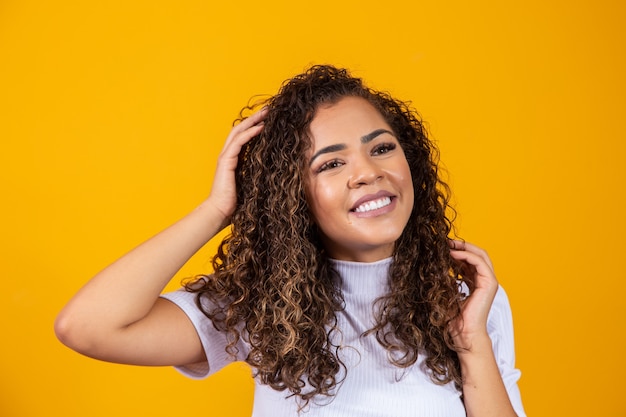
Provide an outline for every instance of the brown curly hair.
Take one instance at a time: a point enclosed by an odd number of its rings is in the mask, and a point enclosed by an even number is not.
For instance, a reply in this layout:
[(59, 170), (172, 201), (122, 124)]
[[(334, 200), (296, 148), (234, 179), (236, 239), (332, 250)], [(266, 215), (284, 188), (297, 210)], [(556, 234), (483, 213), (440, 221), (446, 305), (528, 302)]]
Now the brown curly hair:
[[(335, 103), (345, 96), (362, 97), (379, 110), (398, 138), (410, 166), (415, 194), (414, 207), (407, 225), (395, 246), (390, 274), (390, 293), (378, 300), (377, 326), (369, 330), (389, 352), (389, 360), (398, 367), (409, 367), (423, 353), (433, 381), (442, 384), (453, 381), (460, 387), (461, 376), (457, 354), (448, 330), (451, 321), (459, 317), (464, 295), (459, 292), (459, 269), (450, 256), (448, 237), (452, 230), (452, 221), (445, 215), (449, 208), (449, 188), (438, 176), (438, 151), (429, 139), (419, 116), (408, 104), (394, 99), (388, 93), (371, 90), (344, 69), (319, 65), (285, 82), (278, 93), (263, 103), (269, 110), (262, 133), (250, 141), (242, 151), (236, 173), (238, 203), (232, 218), (231, 234), (223, 240), (213, 260), (214, 274), (200, 276), (187, 285), (188, 290), (198, 292), (198, 305), (217, 328), (229, 334), (228, 352), (235, 355), (237, 342), (243, 338), (252, 348), (246, 360), (253, 368), (259, 380), (277, 390), (288, 390), (300, 400), (302, 408), (316, 395), (331, 396), (334, 388), (341, 383), (338, 376), (343, 365), (330, 335), (337, 330), (335, 313), (342, 309), (342, 293), (307, 204), (305, 193), (305, 156), (311, 145), (309, 126), (320, 106)], [(211, 301), (209, 309), (201, 300), (204, 296)]]

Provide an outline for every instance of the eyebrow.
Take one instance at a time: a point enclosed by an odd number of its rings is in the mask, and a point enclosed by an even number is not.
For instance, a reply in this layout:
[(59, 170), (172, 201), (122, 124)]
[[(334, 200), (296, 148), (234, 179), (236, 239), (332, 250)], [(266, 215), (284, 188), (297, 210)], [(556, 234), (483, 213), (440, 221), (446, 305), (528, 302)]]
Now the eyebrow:
[[(321, 149), (312, 156), (309, 162), (309, 166), (311, 166), (316, 158), (324, 154), (329, 153), (340, 151), (346, 149), (347, 146), (344, 144), (335, 144), (328, 146)], [(387, 133), (395, 137), (395, 135), (390, 131), (386, 129), (377, 129), (361, 137), (360, 140), (363, 145), (370, 142), (382, 134)]]
[(344, 144), (335, 144), (323, 148), (321, 149), (312, 156), (309, 162), (309, 166), (311, 166), (316, 158), (322, 155), (323, 154), (335, 152), (346, 149), (346, 145)]
[(361, 137), (361, 143), (365, 144), (371, 141), (380, 135), (386, 133), (391, 135), (395, 137), (395, 136), (391, 131), (384, 129), (380, 128), (382, 129), (377, 129), (372, 132)]

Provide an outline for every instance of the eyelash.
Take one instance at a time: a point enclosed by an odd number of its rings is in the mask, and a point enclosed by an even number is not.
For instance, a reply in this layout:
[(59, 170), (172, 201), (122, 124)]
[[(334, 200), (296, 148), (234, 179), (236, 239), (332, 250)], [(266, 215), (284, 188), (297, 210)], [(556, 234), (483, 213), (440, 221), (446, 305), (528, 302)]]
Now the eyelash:
[(395, 149), (396, 149), (396, 145), (397, 144), (389, 142), (391, 143), (383, 143), (375, 147), (372, 153), (374, 155), (378, 155), (385, 154)]
[[(397, 146), (395, 143), (383, 143), (378, 145), (373, 149), (372, 154), (374, 156), (378, 156), (386, 154), (391, 151), (395, 150)], [(336, 168), (344, 164), (344, 163), (337, 159), (332, 160), (328, 161), (323, 164), (317, 169), (317, 174), (327, 170)]]
[(339, 161), (340, 160), (334, 159), (323, 164), (318, 168), (317, 173), (320, 173), (327, 170), (336, 168), (339, 166), (344, 164)]

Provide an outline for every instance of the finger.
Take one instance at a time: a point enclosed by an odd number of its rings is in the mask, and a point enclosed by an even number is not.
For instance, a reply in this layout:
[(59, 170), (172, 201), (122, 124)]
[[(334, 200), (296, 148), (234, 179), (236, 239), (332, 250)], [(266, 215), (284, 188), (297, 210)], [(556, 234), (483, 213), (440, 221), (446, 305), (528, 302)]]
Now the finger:
[(255, 121), (249, 121), (249, 118), (233, 128), (227, 138), (222, 150), (222, 154), (229, 157), (234, 157), (238, 155), (244, 145), (254, 137), (260, 134), (264, 126), (263, 122), (266, 112), (257, 112), (255, 116), (256, 123), (252, 124)]
[(268, 107), (264, 107), (259, 110), (243, 120), (239, 123), (233, 127), (232, 131), (235, 136), (239, 133), (259, 124), (263, 122), (268, 113)]
[(493, 270), (487, 262), (478, 254), (467, 251), (451, 250), (451, 256), (458, 261), (464, 262), (470, 266), (475, 270), (475, 277), (477, 285), (481, 284), (486, 285), (493, 284), (497, 285), (497, 281)]
[(455, 239), (450, 239), (449, 238), (448, 243), (451, 249), (460, 250), (464, 250), (466, 242), (461, 240)]
[(478, 255), (483, 258), (485, 262), (489, 265), (490, 268), (493, 269), (493, 265), (491, 260), (489, 256), (485, 250), (475, 245), (468, 242), (454, 239), (450, 239), (449, 242), (451, 249), (465, 251), (473, 253)]
[(242, 131), (234, 135), (233, 140), (230, 142), (238, 148), (237, 153), (238, 153), (242, 146), (248, 142), (254, 137), (260, 134), (264, 126), (262, 122), (249, 127)]

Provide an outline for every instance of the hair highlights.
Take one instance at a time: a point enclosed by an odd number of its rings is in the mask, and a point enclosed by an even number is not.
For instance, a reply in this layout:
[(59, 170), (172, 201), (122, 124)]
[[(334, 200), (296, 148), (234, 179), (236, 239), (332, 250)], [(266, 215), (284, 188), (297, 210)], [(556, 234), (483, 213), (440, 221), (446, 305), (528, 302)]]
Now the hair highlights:
[[(331, 337), (337, 329), (335, 313), (342, 308), (342, 294), (306, 203), (304, 156), (311, 146), (308, 129), (317, 109), (347, 96), (362, 97), (373, 105), (391, 126), (404, 151), (411, 170), (415, 194), (414, 208), (404, 232), (396, 243), (390, 277), (391, 293), (378, 300), (377, 326), (369, 330), (389, 352), (390, 362), (399, 367), (408, 367), (416, 362), (419, 354), (425, 355), (425, 363), (436, 383), (453, 381), (460, 387), (461, 377), (457, 355), (448, 330), (451, 321), (459, 317), (462, 298), (459, 288), (457, 268), (449, 253), (448, 237), (452, 230), (451, 220), (447, 217), (449, 188), (438, 177), (438, 151), (430, 141), (419, 117), (407, 104), (394, 99), (387, 93), (371, 90), (345, 70), (329, 66), (313, 66), (304, 73), (287, 81), (277, 94), (263, 103), (269, 110), (262, 133), (250, 141), (242, 152), (236, 174), (238, 204), (232, 219), (232, 233), (223, 240), (213, 261), (214, 274), (199, 277), (186, 288), (198, 292), (198, 304), (218, 328), (230, 335), (229, 353), (236, 354), (235, 347), (242, 337), (252, 348), (246, 360), (254, 369), (259, 380), (277, 390), (288, 390), (305, 405), (317, 395), (331, 396), (339, 381), (340, 370), (343, 366)], [(201, 303), (205, 297), (212, 303)]]

